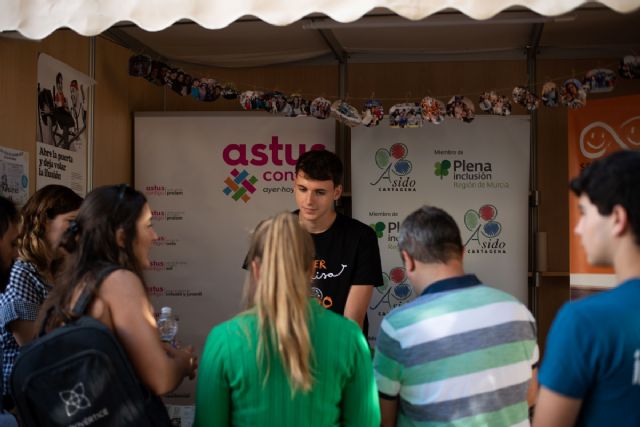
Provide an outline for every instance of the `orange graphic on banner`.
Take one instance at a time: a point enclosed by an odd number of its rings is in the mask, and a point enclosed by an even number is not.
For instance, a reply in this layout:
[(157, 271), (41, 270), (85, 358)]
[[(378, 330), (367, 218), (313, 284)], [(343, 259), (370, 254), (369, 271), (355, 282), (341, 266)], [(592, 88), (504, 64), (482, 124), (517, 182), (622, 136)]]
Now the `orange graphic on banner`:
[[(640, 96), (636, 95), (599, 100), (590, 100), (584, 108), (569, 110), (568, 119), (569, 177), (573, 178), (585, 167), (595, 160), (603, 157), (613, 152), (625, 149), (640, 150)], [(577, 197), (572, 194), (569, 201), (570, 229), (570, 274), (577, 274), (591, 273), (596, 274), (609, 274), (613, 273), (612, 269), (592, 267), (588, 263), (579, 238), (573, 231), (579, 220), (579, 214)]]

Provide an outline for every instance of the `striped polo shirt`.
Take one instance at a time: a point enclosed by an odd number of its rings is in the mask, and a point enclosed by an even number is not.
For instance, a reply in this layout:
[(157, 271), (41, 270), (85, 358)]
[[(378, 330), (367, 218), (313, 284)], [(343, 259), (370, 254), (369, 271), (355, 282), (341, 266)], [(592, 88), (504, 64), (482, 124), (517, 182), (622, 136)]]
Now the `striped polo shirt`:
[(383, 320), (376, 344), (374, 367), (378, 389), (382, 398), (393, 399), (399, 397), (398, 426), (438, 427), (443, 426), (529, 426), (527, 397), (527, 391), (532, 375), (532, 368), (539, 359), (534, 318), (524, 305), (507, 293), (481, 284), (474, 274), (434, 282), (415, 300), (392, 311)]

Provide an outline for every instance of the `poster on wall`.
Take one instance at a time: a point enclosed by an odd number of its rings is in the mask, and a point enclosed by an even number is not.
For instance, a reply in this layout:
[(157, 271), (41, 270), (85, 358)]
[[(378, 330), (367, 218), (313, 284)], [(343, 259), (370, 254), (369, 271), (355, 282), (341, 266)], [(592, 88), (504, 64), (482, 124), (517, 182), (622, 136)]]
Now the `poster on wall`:
[(28, 188), (29, 186), (29, 171), (28, 152), (8, 148), (0, 146), (0, 195), (12, 200), (19, 208), (25, 204), (29, 196)]
[[(570, 109), (568, 115), (569, 179), (576, 176), (593, 161), (619, 150), (640, 150), (640, 95), (635, 95), (590, 101), (583, 109)], [(617, 282), (611, 268), (595, 267), (588, 264), (580, 239), (573, 231), (579, 220), (578, 199), (570, 193), (569, 209), (570, 283), (572, 288), (602, 289), (614, 286)]]
[[(135, 117), (135, 186), (146, 195), (152, 211), (154, 227), (159, 236), (151, 252), (151, 268), (144, 276), (156, 313), (163, 306), (172, 306), (179, 319), (178, 339), (183, 343), (194, 345), (196, 353), (201, 353), (206, 338), (212, 327), (232, 317), (243, 309), (241, 298), (246, 275), (242, 267), (248, 248), (250, 233), (259, 221), (280, 212), (296, 209), (293, 193), (294, 168), (297, 158), (305, 151), (322, 148), (334, 150), (335, 120), (294, 119), (257, 113), (228, 114), (222, 113), (138, 113)], [(173, 404), (193, 404), (195, 382), (187, 381), (167, 399)]]
[(352, 164), (352, 196), (353, 216), (372, 227), (378, 236), (385, 285), (375, 289), (368, 311), (370, 324), (369, 341), (374, 342), (382, 319), (390, 310), (414, 299), (416, 295), (408, 280), (398, 250), (398, 234), (401, 222), (410, 213), (424, 204), (441, 207), (451, 214), (460, 228), (465, 249), (464, 257), (465, 271), (476, 274), (486, 284), (505, 290), (526, 304), (528, 292), (527, 286), (529, 143), (529, 117), (492, 118), (479, 117), (471, 124), (449, 120), (437, 126), (400, 130), (383, 127), (370, 128), (360, 127), (352, 130), (351, 159), (360, 159)]
[(49, 184), (59, 184), (67, 186), (83, 197), (86, 193), (87, 180), (86, 175), (87, 129), (89, 87), (95, 83), (91, 78), (60, 61), (40, 52), (38, 59), (37, 115), (36, 136), (37, 145), (36, 160), (36, 189)]

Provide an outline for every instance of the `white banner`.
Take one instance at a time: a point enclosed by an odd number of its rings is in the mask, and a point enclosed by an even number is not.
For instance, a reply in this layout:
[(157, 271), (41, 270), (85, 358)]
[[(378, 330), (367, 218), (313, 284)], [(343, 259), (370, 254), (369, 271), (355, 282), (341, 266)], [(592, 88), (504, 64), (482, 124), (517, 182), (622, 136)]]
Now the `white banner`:
[(85, 196), (87, 183), (86, 176), (87, 114), (89, 87), (95, 83), (91, 78), (61, 62), (41, 52), (38, 58), (38, 115), (36, 131), (37, 150), (36, 165), (36, 189), (49, 184), (59, 184), (67, 186), (83, 197)]
[(29, 196), (29, 164), (28, 160), (29, 156), (28, 152), (0, 146), (0, 195), (1, 195), (11, 200), (20, 208), (25, 204)]
[[(280, 211), (296, 209), (293, 192), (294, 166), (300, 154), (314, 148), (334, 149), (335, 121), (309, 118), (284, 118), (249, 112), (240, 114), (211, 113), (137, 114), (135, 118), (135, 186), (146, 194), (154, 217), (154, 226), (159, 235), (152, 252), (152, 268), (146, 275), (147, 284), (156, 312), (164, 305), (172, 306), (179, 317), (178, 340), (193, 345), (200, 354), (210, 328), (241, 311), (241, 295), (246, 275), (242, 266), (248, 248), (249, 234), (259, 221)], [(194, 382), (187, 381), (172, 396), (172, 403), (193, 403)]]
[(424, 204), (440, 207), (449, 212), (459, 225), (465, 246), (464, 261), (466, 272), (477, 274), (484, 283), (508, 291), (526, 304), (527, 300), (528, 196), (529, 162), (529, 117), (477, 117), (472, 124), (449, 120), (439, 125), (430, 125), (417, 129), (393, 129), (383, 126), (372, 128), (359, 127), (351, 130), (352, 146), (352, 171), (353, 216), (374, 228), (379, 239), (385, 285), (375, 290), (369, 307), (369, 341), (375, 341), (381, 320), (391, 309), (415, 298), (414, 292), (407, 279), (397, 248), (397, 237), (400, 224), (407, 215)]

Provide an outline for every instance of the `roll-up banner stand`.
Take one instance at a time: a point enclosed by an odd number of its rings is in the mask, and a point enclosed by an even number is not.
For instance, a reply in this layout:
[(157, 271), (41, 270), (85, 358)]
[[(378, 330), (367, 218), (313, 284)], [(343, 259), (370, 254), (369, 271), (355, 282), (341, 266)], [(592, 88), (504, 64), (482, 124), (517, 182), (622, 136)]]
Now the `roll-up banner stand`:
[(370, 322), (369, 341), (374, 343), (382, 318), (393, 308), (412, 300), (416, 296), (407, 279), (398, 250), (398, 231), (403, 218), (424, 204), (442, 207), (451, 214), (460, 228), (464, 246), (464, 263), (466, 272), (477, 274), (481, 281), (510, 293), (527, 304), (528, 198), (529, 158), (529, 117), (478, 117), (471, 123), (448, 120), (439, 125), (428, 125), (414, 129), (395, 129), (383, 126), (373, 128), (359, 127), (351, 131), (351, 158), (358, 160), (352, 162), (352, 196), (353, 216), (374, 228), (379, 240), (385, 286), (375, 289), (368, 313)]
[[(295, 209), (293, 191), (294, 165), (300, 154), (314, 148), (325, 148), (333, 151), (335, 143), (335, 121), (310, 118), (288, 118), (248, 113), (138, 113), (135, 117), (135, 187), (145, 193), (152, 210), (154, 226), (159, 236), (152, 249), (152, 267), (145, 275), (146, 283), (156, 314), (163, 305), (172, 306), (179, 319), (178, 339), (185, 344), (192, 344), (200, 355), (207, 336), (212, 327), (230, 318), (242, 310), (241, 297), (246, 274), (242, 266), (248, 247), (250, 233), (260, 220), (282, 211)], [(187, 381), (168, 397), (167, 402), (178, 404), (194, 404), (195, 381)]]

